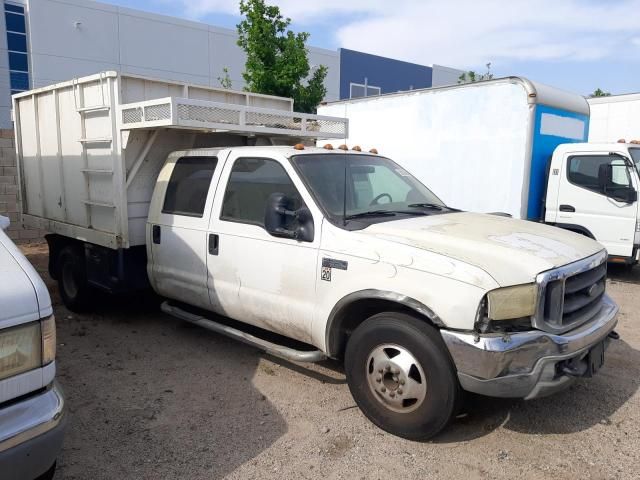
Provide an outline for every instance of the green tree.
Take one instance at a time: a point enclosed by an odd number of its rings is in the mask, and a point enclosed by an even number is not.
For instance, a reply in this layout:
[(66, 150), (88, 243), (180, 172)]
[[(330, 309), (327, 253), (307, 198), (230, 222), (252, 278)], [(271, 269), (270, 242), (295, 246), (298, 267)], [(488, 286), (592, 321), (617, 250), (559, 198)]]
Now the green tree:
[(231, 89), (232, 87), (232, 81), (230, 76), (228, 67), (224, 66), (226, 67), (223, 67), (223, 75), (217, 77), (218, 82), (219, 82), (221, 87), (227, 89)]
[(237, 26), (239, 37), (238, 44), (246, 53), (247, 58), (243, 75), (246, 85), (245, 89), (252, 92), (275, 95), (293, 98), (295, 111), (313, 113), (326, 94), (324, 83), (328, 68), (323, 65), (312, 68), (309, 63), (306, 43), (310, 35), (306, 32), (295, 33), (288, 29), (291, 20), (282, 16), (278, 7), (265, 4), (265, 0), (240, 0), (240, 12), (245, 18)]
[(487, 69), (486, 73), (482, 74), (477, 73), (471, 70), (463, 73), (459, 76), (458, 81), (459, 84), (470, 83), (474, 83), (476, 82), (490, 80), (494, 78), (494, 76), (491, 72), (491, 62), (486, 64)]
[(611, 93), (609, 92), (603, 91), (602, 89), (598, 88), (590, 95), (589, 96), (590, 98), (599, 97), (604, 97), (611, 96)]

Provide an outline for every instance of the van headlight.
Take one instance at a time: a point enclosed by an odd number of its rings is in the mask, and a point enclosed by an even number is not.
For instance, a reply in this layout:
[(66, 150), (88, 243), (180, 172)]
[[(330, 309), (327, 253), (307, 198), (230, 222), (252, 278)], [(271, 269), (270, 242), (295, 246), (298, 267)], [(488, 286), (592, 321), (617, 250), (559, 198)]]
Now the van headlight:
[(55, 359), (56, 349), (56, 333), (54, 316), (51, 316), (43, 320), (0, 330), (0, 380), (7, 378), (41, 367), (50, 363)]
[(501, 288), (488, 292), (487, 296), (488, 304), (487, 316), (491, 320), (497, 321), (502, 320), (509, 320), (532, 316), (536, 310), (538, 299), (538, 288), (536, 284), (528, 284)]
[(42, 347), (41, 324), (40, 321), (0, 330), (0, 379), (11, 377), (42, 366)]

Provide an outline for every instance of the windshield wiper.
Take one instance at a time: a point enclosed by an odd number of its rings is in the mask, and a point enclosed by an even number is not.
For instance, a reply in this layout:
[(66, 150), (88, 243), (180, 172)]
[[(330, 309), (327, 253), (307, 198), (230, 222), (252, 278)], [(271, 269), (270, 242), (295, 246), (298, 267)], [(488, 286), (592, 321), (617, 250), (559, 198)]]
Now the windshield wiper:
[(442, 211), (442, 210), (459, 211), (459, 210), (449, 207), (442, 205), (431, 203), (415, 203), (413, 204), (409, 204), (408, 207), (413, 208), (425, 208), (434, 209)]
[(354, 219), (367, 217), (372, 216), (395, 216), (397, 212), (386, 210), (373, 210), (347, 215), (344, 220), (350, 220)]

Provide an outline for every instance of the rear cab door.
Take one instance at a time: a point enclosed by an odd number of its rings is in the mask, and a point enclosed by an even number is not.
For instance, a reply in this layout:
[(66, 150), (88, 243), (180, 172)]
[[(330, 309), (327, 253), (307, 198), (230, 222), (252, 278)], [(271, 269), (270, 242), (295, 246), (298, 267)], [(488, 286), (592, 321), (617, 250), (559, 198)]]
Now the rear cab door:
[(220, 150), (203, 149), (199, 150), (176, 152), (170, 154), (159, 175), (152, 199), (147, 225), (148, 274), (155, 289), (161, 295), (203, 308), (209, 308), (207, 284), (207, 232), (211, 209), (223, 162), (219, 158)]
[[(637, 175), (631, 166), (626, 164), (625, 158), (613, 153), (599, 151), (573, 152), (569, 151), (564, 154), (560, 175), (558, 194), (556, 224), (575, 225), (582, 227), (592, 234), (607, 249), (609, 256), (631, 257), (633, 254), (638, 205), (638, 201), (628, 201), (625, 197), (630, 190), (638, 190)], [(598, 173), (603, 169), (609, 169), (610, 177), (605, 186)]]

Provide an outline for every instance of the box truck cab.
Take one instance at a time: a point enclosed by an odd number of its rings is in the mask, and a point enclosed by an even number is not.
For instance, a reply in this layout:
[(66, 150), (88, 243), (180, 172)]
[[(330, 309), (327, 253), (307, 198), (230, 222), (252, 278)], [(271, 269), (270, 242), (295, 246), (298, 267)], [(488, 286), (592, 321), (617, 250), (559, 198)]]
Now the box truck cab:
[(640, 242), (640, 213), (638, 207), (638, 191), (640, 187), (640, 180), (638, 174), (638, 162), (640, 162), (640, 144), (614, 143), (582, 143), (564, 144), (557, 147), (552, 156), (548, 171), (548, 183), (545, 201), (544, 219), (546, 223), (577, 232), (597, 240), (607, 249), (610, 262), (633, 264), (638, 262)]
[(638, 174), (631, 164), (638, 151), (630, 144), (586, 144), (589, 128), (589, 105), (584, 97), (522, 78), (511, 77), (503, 79), (334, 102), (321, 106), (319, 112), (326, 115), (344, 115), (350, 122), (348, 143), (375, 145), (418, 177), (449, 205), (468, 211), (507, 213), (516, 218), (548, 223), (590, 236), (606, 246), (611, 260), (631, 264), (637, 262), (638, 243), (636, 237)]
[[(348, 385), (359, 407), (379, 427), (406, 438), (425, 439), (439, 432), (455, 414), (463, 390), (499, 397), (535, 398), (567, 387), (575, 378), (594, 375), (603, 364), (606, 346), (615, 333), (617, 307), (606, 293), (606, 251), (592, 239), (556, 228), (500, 216), (463, 212), (450, 207), (405, 169), (386, 156), (356, 148), (304, 145), (319, 139), (341, 139), (349, 135), (345, 118), (294, 113), (287, 100), (109, 73), (81, 79), (14, 96), (17, 119), (17, 140), (25, 221), (49, 229), (50, 274), (58, 280), (65, 303), (72, 309), (90, 308), (92, 291), (123, 292), (148, 282), (164, 298), (163, 312), (250, 344), (290, 360), (308, 362), (331, 358), (344, 362)], [(249, 106), (253, 101), (277, 107)], [(64, 119), (64, 128), (50, 129)], [(184, 96), (164, 97), (170, 91)]]

